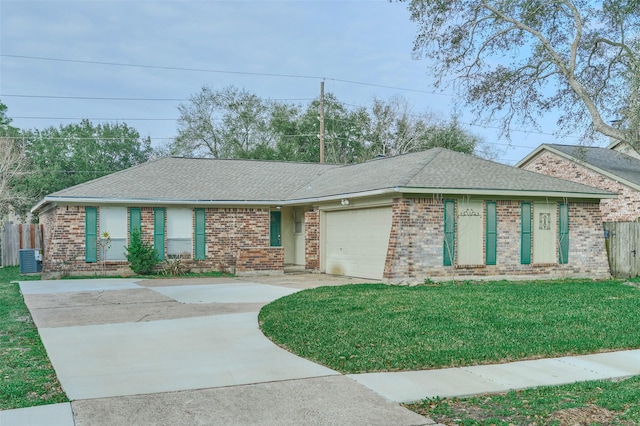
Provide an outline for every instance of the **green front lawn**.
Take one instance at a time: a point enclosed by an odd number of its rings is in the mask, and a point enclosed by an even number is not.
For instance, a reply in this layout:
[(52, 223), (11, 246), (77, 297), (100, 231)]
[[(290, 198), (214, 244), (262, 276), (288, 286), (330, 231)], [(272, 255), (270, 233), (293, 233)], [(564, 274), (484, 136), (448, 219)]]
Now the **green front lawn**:
[(345, 373), (430, 369), (479, 364), (501, 363), (509, 361), (634, 348), (640, 348), (640, 289), (615, 281), (518, 282), (448, 283), (410, 287), (367, 284), (318, 288), (304, 291), (279, 299), (263, 308), (259, 316), (262, 331), (277, 344), (301, 356)]
[(22, 280), (39, 279), (39, 276), (20, 276), (18, 267), (0, 268), (0, 410), (63, 402), (69, 401), (61, 388), (39, 336), (38, 332), (26, 307), (18, 285), (12, 281)]
[(541, 387), (495, 395), (484, 395), (468, 398), (436, 399), (426, 400), (418, 404), (407, 405), (408, 408), (441, 423), (449, 424), (499, 426), (524, 425), (640, 425), (640, 377), (634, 377), (620, 382), (604, 381), (592, 381), (559, 386)]

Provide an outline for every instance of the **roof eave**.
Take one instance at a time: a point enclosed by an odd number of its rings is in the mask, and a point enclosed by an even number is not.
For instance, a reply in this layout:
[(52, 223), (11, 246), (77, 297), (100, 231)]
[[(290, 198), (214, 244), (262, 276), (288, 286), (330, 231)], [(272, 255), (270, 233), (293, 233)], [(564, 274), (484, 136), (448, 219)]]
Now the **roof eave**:
[(592, 193), (588, 192), (562, 191), (532, 190), (485, 189), (463, 188), (422, 188), (402, 187), (397, 190), (404, 193), (429, 194), (454, 195), (470, 195), (507, 197), (511, 196), (522, 197), (535, 197), (568, 198), (591, 199), (616, 198), (617, 194), (609, 192), (596, 192)]
[(538, 153), (545, 149), (549, 149), (550, 148), (547, 144), (542, 144), (518, 162), (516, 163), (514, 167), (518, 168), (522, 168), (523, 167), (532, 159), (538, 155)]
[(143, 206), (156, 205), (160, 204), (165, 205), (235, 205), (252, 205), (250, 206), (262, 205), (269, 206), (286, 204), (281, 200), (199, 200), (177, 199), (155, 199), (133, 198), (114, 198), (92, 197), (57, 197), (47, 196), (32, 208), (30, 212), (34, 213), (40, 210), (46, 205), (50, 203), (99, 204), (122, 204)]
[(32, 213), (38, 212), (49, 203), (116, 204), (124, 204), (144, 206), (149, 205), (198, 205), (209, 206), (213, 205), (222, 206), (271, 206), (276, 205), (280, 206), (315, 203), (328, 202), (346, 198), (360, 198), (392, 194), (408, 193), (415, 194), (462, 195), (492, 196), (507, 197), (511, 196), (522, 197), (538, 197), (592, 199), (616, 198), (618, 194), (607, 192), (599, 192), (595, 193), (535, 190), (516, 190), (465, 188), (419, 187), (393, 186), (395, 187), (358, 192), (350, 192), (317, 197), (311, 197), (282, 200), (203, 200), (169, 199), (114, 198), (92, 197), (56, 197), (48, 196), (43, 199), (31, 209)]

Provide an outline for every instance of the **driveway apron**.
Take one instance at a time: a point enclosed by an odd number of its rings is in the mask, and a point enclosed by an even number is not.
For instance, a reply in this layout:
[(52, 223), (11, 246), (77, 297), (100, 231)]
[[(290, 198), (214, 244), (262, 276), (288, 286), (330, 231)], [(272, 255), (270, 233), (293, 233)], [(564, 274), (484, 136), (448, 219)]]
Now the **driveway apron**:
[[(264, 337), (258, 327), (256, 311), (243, 313), (215, 315), (165, 320), (57, 327), (40, 327), (39, 332), (64, 390), (71, 400), (186, 390), (335, 375), (335, 371), (298, 357), (280, 348)], [(250, 303), (265, 302), (296, 292), (288, 288), (252, 283), (223, 284), (146, 288), (152, 301), (154, 291), (181, 303), (212, 304), (242, 302), (244, 296)], [(133, 281), (118, 280), (87, 280), (83, 282), (30, 282), (21, 284), (28, 304), (30, 296), (40, 294), (53, 294), (56, 288), (63, 292), (87, 292), (127, 290), (141, 290)], [(135, 309), (136, 303), (128, 308)]]
[[(259, 330), (257, 318), (260, 307), (275, 299), (309, 287), (347, 284), (350, 280), (319, 276), (315, 280), (286, 277), (255, 278), (253, 283), (236, 279), (158, 280), (137, 281), (123, 279), (22, 282), (21, 290), (64, 390), (72, 401), (73, 420), (54, 423), (61, 426), (173, 425), (178, 424), (235, 425), (314, 425), (337, 424), (364, 425), (421, 425), (433, 422), (386, 399), (357, 382), (330, 369), (298, 357), (273, 344)], [(1, 417), (3, 426), (23, 425), (25, 418), (33, 419), (44, 409), (9, 410)], [(68, 404), (60, 407), (48, 406), (46, 410), (54, 408), (68, 412)]]

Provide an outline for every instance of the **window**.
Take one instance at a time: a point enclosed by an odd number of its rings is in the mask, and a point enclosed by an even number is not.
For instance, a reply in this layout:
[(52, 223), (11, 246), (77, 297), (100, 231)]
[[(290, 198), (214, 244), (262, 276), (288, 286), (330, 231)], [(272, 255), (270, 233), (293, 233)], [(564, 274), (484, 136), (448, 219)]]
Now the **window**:
[[(106, 260), (115, 261), (122, 260), (126, 260), (125, 253), (125, 247), (127, 243), (127, 212), (125, 207), (101, 207), (99, 211), (100, 225), (100, 258)], [(108, 233), (111, 240), (109, 245), (103, 236), (105, 232)]]
[(165, 254), (165, 209), (161, 208), (154, 208), (154, 247), (156, 254), (158, 260), (164, 260)]
[(85, 207), (85, 262), (97, 262), (97, 207)]
[(302, 233), (303, 229), (303, 211), (300, 209), (295, 209), (294, 212), (294, 233), (298, 234)]
[(191, 257), (192, 251), (192, 213), (191, 209), (183, 208), (169, 208), (167, 211), (167, 255), (170, 257)]
[(486, 265), (496, 265), (497, 237), (497, 216), (496, 203), (487, 201), (486, 204), (486, 226), (485, 231), (486, 235), (485, 248), (486, 251), (485, 256), (485, 261)]
[(444, 200), (444, 233), (443, 256), (443, 266), (452, 266), (453, 264), (455, 252), (455, 200)]
[(195, 236), (195, 259), (200, 260), (205, 259), (206, 255), (206, 238), (205, 234), (206, 226), (206, 214), (205, 209), (194, 209), (195, 221), (195, 228), (194, 232)]

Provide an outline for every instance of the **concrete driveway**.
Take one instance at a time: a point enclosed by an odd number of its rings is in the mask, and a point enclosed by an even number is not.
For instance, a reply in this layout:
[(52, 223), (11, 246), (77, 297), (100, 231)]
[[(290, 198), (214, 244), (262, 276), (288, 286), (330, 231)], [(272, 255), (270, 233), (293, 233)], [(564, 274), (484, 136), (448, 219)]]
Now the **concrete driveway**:
[(21, 289), (63, 388), (70, 398), (76, 425), (217, 424), (365, 424), (406, 425), (429, 424), (429, 420), (385, 399), (357, 382), (330, 369), (295, 356), (275, 345), (263, 336), (258, 327), (257, 312), (266, 303), (299, 290), (320, 285), (340, 285), (361, 280), (315, 275), (296, 275), (250, 279), (189, 279), (139, 281), (122, 279), (22, 282)]

